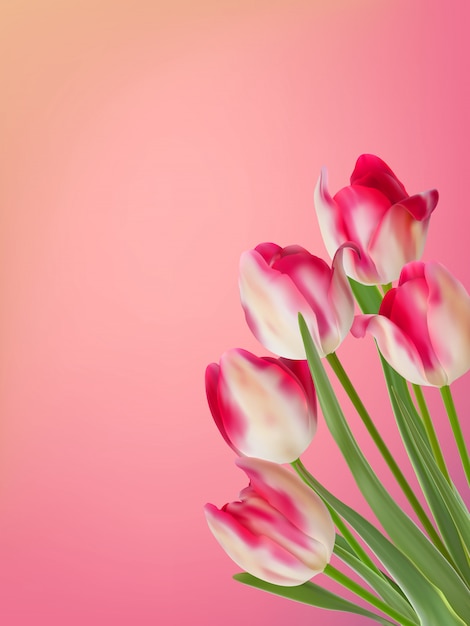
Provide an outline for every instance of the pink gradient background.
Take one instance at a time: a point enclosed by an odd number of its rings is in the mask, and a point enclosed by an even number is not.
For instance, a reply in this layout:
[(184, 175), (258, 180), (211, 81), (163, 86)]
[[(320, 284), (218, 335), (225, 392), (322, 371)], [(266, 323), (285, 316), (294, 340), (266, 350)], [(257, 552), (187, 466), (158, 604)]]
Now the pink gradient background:
[[(375, 152), (387, 161), (412, 193), (437, 186), (442, 198), (432, 221), (425, 258), (440, 259), (470, 288), (467, 147), (470, 139), (469, 8), (468, 0), (362, 0), (202, 2), (10, 1), (0, 7), (0, 209), (1, 352), (0, 364), (0, 622), (6, 626), (253, 624), (368, 624), (369, 620), (311, 609), (241, 586), (230, 578), (238, 569), (217, 546), (205, 525), (201, 506), (235, 499), (245, 480), (212, 422), (205, 400), (203, 381), (205, 365), (236, 345), (263, 354), (245, 325), (237, 293), (237, 264), (241, 251), (268, 239), (284, 245), (295, 242), (325, 255), (313, 211), (313, 190), (321, 165), (328, 165), (332, 191), (346, 184), (359, 153)], [(378, 373), (370, 369), (373, 345), (349, 339), (339, 351), (394, 451), (403, 457)], [(304, 458), (311, 469), (336, 494), (366, 511), (322, 421), (317, 438)], [(454, 478), (463, 485), (460, 468), (436, 392), (430, 392)], [(468, 376), (454, 384), (455, 400), (463, 416), (470, 410)], [(379, 472), (384, 468), (351, 411), (351, 423)], [(383, 481), (400, 497), (385, 472)]]

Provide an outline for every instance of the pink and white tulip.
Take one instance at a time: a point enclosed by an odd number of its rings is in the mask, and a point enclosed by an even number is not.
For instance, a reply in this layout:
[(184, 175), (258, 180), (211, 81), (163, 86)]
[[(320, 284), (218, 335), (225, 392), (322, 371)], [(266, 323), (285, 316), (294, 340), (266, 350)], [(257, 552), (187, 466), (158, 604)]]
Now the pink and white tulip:
[(315, 191), (314, 202), (322, 236), (328, 252), (332, 258), (338, 248), (347, 241), (353, 241), (360, 248), (360, 256), (346, 249), (344, 262), (346, 274), (362, 284), (386, 284), (397, 279), (403, 266), (407, 263), (419, 259), (423, 251), (431, 215), (438, 203), (438, 192), (434, 189), (410, 196), (390, 168), (378, 157), (367, 153), (358, 158), (348, 186), (342, 189), (332, 197), (327, 188), (327, 175), (325, 167), (321, 172)]
[(351, 331), (357, 338), (369, 333), (376, 339), (379, 349), (388, 363), (401, 375), (410, 382), (421, 385), (440, 387), (450, 384), (470, 369), (470, 297), (460, 282), (442, 265), (436, 262), (412, 262), (403, 268), (397, 288), (392, 289), (385, 295), (378, 315), (364, 315), (356, 317)]
[(206, 390), (209, 406), (215, 422), (225, 440), (237, 454), (264, 459), (277, 463), (288, 463), (297, 459), (309, 445), (316, 431), (316, 395), (307, 362), (267, 357), (259, 358), (245, 350), (235, 349), (223, 353), (219, 364), (213, 363), (206, 368)]
[(328, 510), (319, 497), (294, 474), (284, 467), (255, 458), (238, 458), (235, 463), (248, 475), (251, 484), (240, 493), (240, 501), (229, 503), (219, 509), (211, 504), (206, 504), (205, 513), (209, 528), (223, 549), (238, 566), (254, 576), (273, 584), (288, 586), (300, 585), (324, 570), (332, 555), (335, 539), (335, 529)]
[(339, 249), (334, 256), (332, 267), (300, 246), (294, 245), (283, 248), (273, 243), (262, 243), (254, 249), (243, 253), (240, 260), (239, 283), (241, 301), (248, 325), (255, 336), (265, 348), (278, 355), (291, 359), (305, 359), (305, 352), (298, 324), (298, 312), (302, 314), (306, 322), (317, 350), (322, 357), (336, 350), (350, 330), (354, 314), (354, 300), (342, 263), (344, 246)]

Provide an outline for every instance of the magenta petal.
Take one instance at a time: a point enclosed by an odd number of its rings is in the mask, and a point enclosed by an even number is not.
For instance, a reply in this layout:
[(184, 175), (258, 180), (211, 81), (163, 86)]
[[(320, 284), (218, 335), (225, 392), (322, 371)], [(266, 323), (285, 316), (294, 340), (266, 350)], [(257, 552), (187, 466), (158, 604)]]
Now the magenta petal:
[(278, 257), (282, 251), (282, 248), (278, 245), (270, 242), (266, 242), (260, 244), (256, 246), (255, 250), (261, 255), (268, 265), (272, 265), (272, 264)]
[(316, 313), (312, 309), (304, 296), (295, 285), (290, 276), (270, 267), (259, 253), (254, 250), (243, 252), (240, 259), (239, 284), (241, 301), (245, 314), (247, 323), (254, 335), (267, 349), (276, 354), (287, 358), (298, 359), (305, 359), (305, 352), (298, 325), (298, 313), (301, 312), (307, 322), (315, 344), (321, 349)]
[(330, 277), (330, 284), (328, 292), (330, 307), (336, 323), (337, 336), (335, 345), (328, 346), (324, 344), (325, 352), (330, 353), (334, 352), (349, 332), (353, 320), (355, 303), (351, 288), (343, 266), (343, 256), (345, 252), (350, 252), (360, 258), (361, 254), (359, 247), (353, 243), (348, 242), (339, 247), (333, 259), (332, 266), (332, 271)]
[(359, 315), (355, 316), (351, 328), (351, 333), (354, 337), (359, 338), (364, 338), (367, 332), (369, 324), (376, 315), (371, 314), (366, 315)]
[(321, 259), (312, 255), (305, 251), (304, 253), (290, 254), (283, 256), (274, 264), (273, 268), (282, 273), (288, 275), (294, 284), (305, 299), (315, 314), (319, 332), (321, 337), (331, 332), (332, 324), (333, 321), (327, 298), (329, 284), (331, 275), (331, 270), (327, 264)]
[(426, 311), (429, 291), (425, 279), (421, 278), (406, 283), (396, 290), (392, 305), (389, 310), (389, 319), (401, 329), (413, 343), (417, 350), (426, 369), (433, 369), (439, 365), (437, 358), (432, 347), (429, 335)]
[(254, 576), (273, 584), (288, 586), (294, 586), (304, 583), (317, 573), (284, 548), (267, 536), (253, 533), (229, 513), (219, 509), (208, 503), (204, 508), (208, 525), (215, 538), (231, 559), (240, 567)]
[(359, 337), (363, 337), (366, 333), (370, 333), (376, 341), (380, 351), (387, 362), (403, 377), (413, 383), (421, 385), (434, 385), (435, 382), (429, 381), (425, 371), (419, 354), (413, 344), (403, 332), (391, 321), (387, 318), (381, 315), (360, 315), (355, 318), (351, 331), (354, 336)]
[(440, 263), (430, 262), (425, 265), (425, 275), (429, 290), (427, 318), (430, 340), (442, 366), (447, 376), (447, 384), (451, 384), (455, 380), (467, 372), (470, 368), (470, 296), (460, 282)]
[(340, 246), (347, 241), (353, 241), (361, 249), (361, 256), (357, 257), (346, 251), (344, 255), (344, 265), (346, 274), (357, 281), (366, 284), (386, 284), (397, 279), (404, 264), (421, 258), (425, 243), (430, 219), (438, 201), (438, 191), (432, 189), (409, 197), (404, 186), (385, 162), (374, 155), (364, 154), (359, 157), (351, 177), (351, 184), (341, 189), (332, 198), (326, 187), (326, 171), (322, 170), (315, 192), (315, 207), (324, 243), (331, 257)]
[(223, 549), (244, 570), (261, 579), (279, 585), (289, 586), (302, 584), (323, 570), (331, 558), (335, 541), (335, 529), (328, 510), (320, 498), (300, 480), (296, 474), (277, 464), (254, 458), (240, 458), (235, 463), (245, 471), (251, 484), (240, 493), (240, 501), (228, 503), (220, 510), (208, 503), (204, 508), (206, 519), (211, 531)]
[(241, 453), (235, 448), (226, 431), (220, 410), (218, 395), (218, 386), (220, 371), (219, 364), (213, 363), (206, 368), (205, 381), (207, 401), (214, 420), (222, 436), (228, 445), (238, 454)]
[(307, 360), (295, 360), (287, 359), (282, 357), (278, 358), (270, 357), (263, 357), (264, 361), (272, 363), (283, 369), (288, 376), (296, 380), (303, 389), (306, 395), (311, 414), (316, 422), (316, 393)]
[(421, 257), (424, 247), (429, 223), (429, 219), (418, 221), (404, 208), (402, 204), (398, 203), (390, 207), (378, 224), (375, 233), (370, 242), (368, 252), (375, 261), (378, 275), (382, 284), (389, 283), (398, 278), (402, 269), (405, 264)]
[(397, 292), (397, 288), (391, 288), (385, 295), (380, 306), (379, 310), (379, 314), (389, 318), (391, 317), (391, 312), (393, 308), (394, 302)]
[(447, 385), (470, 369), (470, 297), (461, 284), (439, 263), (424, 263), (416, 261), (408, 264), (402, 270), (398, 287), (389, 291), (384, 298), (378, 316), (361, 316), (355, 320), (352, 329), (353, 335), (362, 336), (367, 332), (373, 335), (385, 359), (405, 378), (414, 383), (440, 387)]
[[(308, 363), (306, 360), (293, 360), (281, 358), (279, 360), (283, 366), (287, 368), (299, 381), (305, 391), (309, 401), (309, 404), (314, 411), (316, 408), (316, 393)], [(316, 417), (316, 410), (315, 415)]]
[(327, 183), (327, 172), (326, 168), (322, 168), (321, 172), (314, 191), (314, 204), (320, 229), (325, 246), (332, 259), (338, 247), (348, 239), (341, 211), (332, 197), (328, 190)]
[(397, 289), (389, 315), (389, 319), (402, 331), (413, 344), (427, 373), (428, 378), (432, 377), (431, 372), (440, 372), (440, 379), (443, 375), (441, 365), (433, 347), (429, 333), (427, 318), (428, 298), (429, 292), (427, 283), (424, 278), (418, 278), (404, 284)]
[(377, 156), (370, 154), (363, 154), (358, 159), (354, 170), (350, 179), (351, 185), (359, 185), (367, 187), (371, 187), (379, 190), (387, 197), (391, 204), (398, 202), (408, 195), (403, 185), (385, 162)]
[(342, 188), (334, 197), (342, 213), (345, 230), (347, 237), (340, 243), (353, 242), (358, 246), (361, 252), (361, 256), (345, 251), (344, 262), (345, 269), (347, 274), (360, 282), (371, 284), (381, 282), (376, 266), (376, 259), (370, 252), (370, 245), (376, 235), (377, 226), (389, 210), (390, 204), (386, 196), (376, 189), (357, 186)]
[(245, 350), (229, 350), (221, 356), (218, 389), (218, 401), (225, 431), (232, 444), (245, 455), (269, 460), (279, 463), (293, 462), (303, 453), (310, 443), (316, 430), (316, 419), (315, 405), (311, 406), (306, 392), (297, 377), (279, 361), (256, 357)]
[(314, 537), (325, 545), (327, 553), (330, 557), (334, 546), (335, 536), (334, 530), (328, 510), (320, 498), (308, 487), (302, 482), (298, 476), (280, 465), (254, 458), (237, 458), (235, 462), (247, 475), (250, 480), (251, 487), (272, 506), (279, 511), (293, 524), (308, 536)]
[(437, 205), (439, 197), (438, 191), (435, 188), (409, 197), (401, 200), (398, 203), (409, 212), (414, 219), (418, 221), (423, 221), (429, 218)]
[(425, 263), (418, 261), (414, 261), (405, 265), (402, 270), (400, 276), (398, 285), (399, 287), (406, 283), (415, 279), (425, 279)]

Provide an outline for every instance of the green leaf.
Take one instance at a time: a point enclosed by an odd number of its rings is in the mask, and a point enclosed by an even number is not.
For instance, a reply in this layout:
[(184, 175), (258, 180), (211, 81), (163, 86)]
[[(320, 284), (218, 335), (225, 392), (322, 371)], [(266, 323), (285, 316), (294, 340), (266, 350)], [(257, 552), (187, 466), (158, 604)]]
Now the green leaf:
[(419, 625), (419, 620), (415, 612), (409, 603), (402, 594), (395, 587), (390, 584), (389, 580), (369, 568), (351, 552), (347, 543), (342, 536), (337, 536), (334, 551), (338, 558), (350, 567), (354, 571), (378, 594), (382, 597), (384, 601), (399, 612), (408, 619), (411, 623)]
[(349, 506), (342, 502), (331, 493), (303, 468), (301, 464), (294, 467), (304, 480), (308, 484), (317, 492), (320, 497), (350, 524), (363, 539), (397, 582), (408, 598), (419, 617), (421, 626), (466, 626), (466, 622), (457, 615), (441, 590), (430, 582), (398, 548), (394, 545), (374, 526), (366, 519)]
[[(468, 580), (469, 568), (466, 551), (469, 544), (468, 533), (468, 513), (460, 500), (460, 505), (455, 501), (460, 499), (448, 486), (444, 486), (433, 471), (433, 479), (430, 475), (430, 463), (434, 470), (435, 464), (429, 451), (430, 445), (421, 420), (410, 397), (408, 386), (406, 382), (381, 356), (382, 363), (394, 413), (399, 429), (410, 459), (422, 489), (451, 557), (464, 577)], [(364, 313), (378, 313), (382, 297), (378, 289), (360, 284), (351, 279), (350, 281), (355, 297)], [(397, 398), (399, 398), (406, 415), (408, 423), (408, 429), (404, 426), (402, 413), (398, 405)], [(442, 501), (443, 497), (454, 502), (445, 506)], [(436, 481), (437, 479), (442, 488), (437, 488)], [(419, 443), (420, 453), (415, 447)], [(390, 392), (393, 385), (395, 393)], [(437, 476), (443, 476), (439, 470)], [(453, 519), (457, 515), (457, 520)]]
[[(303, 317), (299, 313), (299, 323), (310, 368), (325, 421), (344, 457), (359, 488), (387, 533), (396, 546), (429, 580), (435, 588), (440, 590), (457, 614), (463, 619), (470, 615), (470, 593), (458, 574), (442, 555), (391, 497), (371, 468), (358, 446), (346, 421), (314, 345)], [(434, 614), (440, 610), (438, 596), (429, 592), (423, 597), (411, 599), (410, 588), (400, 584), (408, 596), (418, 614), (422, 618), (423, 604), (434, 604)]]
[(372, 619), (384, 625), (394, 624), (394, 623), (335, 594), (311, 582), (307, 582), (302, 585), (291, 587), (277, 586), (261, 580), (247, 573), (234, 574), (234, 579), (242, 583), (291, 600), (324, 609), (352, 613), (364, 616)]
[(470, 545), (470, 518), (468, 512), (459, 497), (443, 475), (428, 447), (422, 438), (402, 400), (394, 393), (395, 400), (397, 404), (397, 417), (404, 442), (429, 504), (450, 554), (468, 586), (470, 582), (470, 568), (468, 562), (467, 552)]
[(364, 285), (350, 278), (349, 282), (355, 298), (364, 314), (374, 314), (378, 313), (383, 297), (378, 287)]

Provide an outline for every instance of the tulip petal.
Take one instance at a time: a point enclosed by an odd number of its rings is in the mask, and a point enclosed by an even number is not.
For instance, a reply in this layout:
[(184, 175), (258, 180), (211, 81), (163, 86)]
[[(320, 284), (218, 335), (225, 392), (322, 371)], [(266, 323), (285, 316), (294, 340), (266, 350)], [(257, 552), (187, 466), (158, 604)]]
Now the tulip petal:
[(408, 282), (415, 279), (425, 279), (425, 263), (418, 261), (414, 261), (406, 264), (403, 268), (400, 274), (398, 285), (399, 287)]
[(442, 365), (447, 374), (447, 380), (444, 384), (450, 384), (470, 369), (470, 296), (460, 282), (441, 264), (434, 262), (426, 263), (425, 271), (426, 280), (429, 288), (428, 307), (428, 324), (430, 339)]
[(305, 353), (302, 340), (298, 328), (298, 312), (302, 312), (306, 319), (314, 339), (321, 350), (321, 345), (316, 317), (305, 298), (294, 285), (290, 277), (278, 271), (272, 269), (258, 252), (252, 250), (242, 253), (240, 261), (239, 284), (241, 301), (245, 312), (247, 323), (253, 333), (262, 344), (270, 351), (281, 356), (292, 359), (305, 359)]
[(294, 461), (303, 453), (310, 443), (315, 432), (316, 424), (304, 390), (298, 379), (290, 374), (282, 365), (258, 358), (246, 351), (237, 349), (226, 352), (220, 359), (220, 371), (218, 383), (218, 401), (227, 437), (242, 454), (270, 460), (280, 464)]
[(291, 359), (280, 358), (277, 363), (281, 365), (292, 375), (296, 376), (305, 391), (309, 405), (315, 412), (316, 417), (316, 394), (315, 389), (310, 371), (307, 360), (289, 360)]
[(371, 334), (377, 342), (380, 351), (388, 363), (403, 377), (414, 384), (441, 386), (435, 382), (428, 381), (420, 356), (414, 345), (397, 325), (383, 315), (360, 315), (355, 318), (350, 332), (356, 337), (364, 337), (366, 333)]
[(375, 189), (355, 185), (341, 189), (335, 196), (335, 200), (342, 213), (348, 240), (358, 245), (361, 252), (360, 257), (351, 252), (345, 251), (344, 262), (346, 273), (360, 282), (368, 284), (381, 282), (381, 278), (376, 266), (376, 260), (370, 252), (370, 243), (375, 234), (377, 226), (389, 209), (389, 202), (385, 195)]
[(347, 241), (355, 242), (360, 248), (361, 256), (357, 257), (349, 251), (344, 252), (344, 265), (346, 274), (362, 284), (386, 284), (398, 278), (403, 265), (420, 257), (423, 251), (428, 229), (430, 217), (438, 202), (438, 191), (433, 189), (410, 197), (401, 183), (390, 168), (375, 155), (365, 154), (359, 157), (351, 177), (351, 184), (343, 188), (332, 197), (327, 188), (326, 171), (323, 167), (315, 189), (314, 201), (321, 233), (328, 252), (332, 258), (338, 247)]
[(252, 488), (272, 506), (279, 511), (295, 526), (308, 536), (313, 537), (324, 545), (329, 559), (333, 550), (335, 539), (335, 533), (329, 512), (321, 499), (294, 474), (283, 467), (269, 462), (254, 458), (238, 458), (234, 461), (249, 477)]
[(394, 173), (384, 161), (375, 155), (369, 154), (363, 154), (358, 158), (353, 172), (350, 179), (351, 185), (359, 185), (379, 189), (389, 200), (391, 204), (398, 202), (408, 195), (403, 185), (398, 179)]
[(282, 358), (266, 357), (262, 357), (262, 360), (272, 363), (283, 369), (290, 378), (294, 378), (302, 388), (306, 398), (310, 417), (310, 426), (311, 438), (313, 438), (317, 428), (316, 397), (315, 389), (309, 368), (307, 360), (294, 360)]
[(265, 535), (256, 535), (244, 526), (234, 517), (224, 511), (219, 511), (213, 504), (207, 504), (204, 508), (206, 518), (209, 528), (218, 542), (232, 560), (241, 568), (258, 578), (277, 585), (292, 586), (302, 584), (311, 578), (315, 572), (296, 557)]
[(322, 543), (304, 533), (269, 503), (257, 494), (251, 486), (241, 492), (240, 497), (242, 501), (229, 503), (224, 507), (225, 511), (233, 516), (245, 527), (256, 535), (264, 535), (269, 537), (278, 545), (284, 548), (312, 570), (311, 576), (324, 570), (330, 556)]
[(349, 239), (341, 213), (335, 201), (330, 194), (327, 187), (327, 169), (323, 167), (316, 185), (314, 193), (314, 204), (321, 233), (327, 251), (331, 259), (340, 245)]
[[(319, 334), (323, 355), (334, 351), (343, 339), (339, 337), (336, 317), (342, 311), (330, 297), (330, 290), (332, 275), (332, 269), (321, 259), (312, 255), (298, 246), (298, 253), (284, 254), (289, 248), (284, 249), (283, 256), (272, 265), (273, 269), (278, 270), (289, 277), (308, 303), (310, 310), (315, 311), (315, 319)], [(336, 282), (342, 279), (338, 274)], [(348, 284), (349, 292), (351, 292)]]
[(355, 303), (351, 288), (343, 266), (343, 258), (344, 252), (351, 250), (360, 257), (360, 250), (355, 244), (347, 243), (341, 246), (334, 255), (328, 295), (330, 307), (331, 311), (336, 323), (337, 333), (336, 337), (333, 336), (333, 342), (329, 345), (323, 340), (324, 349), (327, 354), (334, 352), (349, 332), (354, 318), (354, 309)]
[[(433, 347), (428, 327), (428, 302), (429, 290), (425, 278), (414, 278), (413, 280), (403, 283), (399, 288), (393, 289), (387, 293), (378, 314), (383, 315), (384, 309), (388, 311), (387, 317), (404, 333), (415, 348), (420, 357), (425, 373), (426, 378), (430, 381), (437, 380), (444, 380), (447, 376)], [(392, 306), (388, 305), (389, 298), (394, 300)]]
[(399, 277), (401, 270), (405, 264), (420, 258), (423, 252), (429, 226), (430, 216), (436, 205), (438, 198), (437, 191), (432, 190), (408, 198), (392, 206), (384, 215), (377, 227), (374, 235), (370, 241), (368, 252), (375, 261), (377, 272), (384, 284), (395, 280)]
[(386, 284), (395, 280), (399, 277), (401, 270), (405, 264), (418, 258), (422, 255), (426, 239), (429, 221), (417, 222), (400, 204), (391, 207), (381, 221), (369, 246), (368, 253), (375, 259), (378, 275), (382, 284)]
[(206, 369), (205, 380), (206, 394), (209, 407), (214, 420), (222, 436), (228, 445), (238, 454), (241, 454), (235, 447), (227, 434), (222, 416), (220, 412), (218, 396), (218, 387), (220, 368), (218, 364), (212, 362)]
[(282, 251), (282, 247), (276, 244), (269, 242), (264, 242), (256, 246), (255, 250), (259, 253), (269, 266), (279, 257)]
[(432, 189), (421, 193), (411, 196), (400, 201), (399, 204), (408, 211), (413, 218), (418, 221), (424, 221), (429, 219), (436, 207), (439, 199), (439, 195), (437, 189)]

